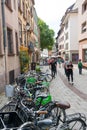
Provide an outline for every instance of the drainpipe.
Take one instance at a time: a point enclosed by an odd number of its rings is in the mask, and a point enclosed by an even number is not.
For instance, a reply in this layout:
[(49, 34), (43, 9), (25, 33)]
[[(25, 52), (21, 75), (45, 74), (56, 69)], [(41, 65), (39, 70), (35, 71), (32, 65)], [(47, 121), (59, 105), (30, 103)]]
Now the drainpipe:
[(6, 29), (5, 16), (5, 0), (1, 0), (1, 4), (2, 14), (2, 18), (3, 32), (3, 40), (4, 50), (5, 64), (5, 84), (7, 84), (7, 71), (6, 58)]

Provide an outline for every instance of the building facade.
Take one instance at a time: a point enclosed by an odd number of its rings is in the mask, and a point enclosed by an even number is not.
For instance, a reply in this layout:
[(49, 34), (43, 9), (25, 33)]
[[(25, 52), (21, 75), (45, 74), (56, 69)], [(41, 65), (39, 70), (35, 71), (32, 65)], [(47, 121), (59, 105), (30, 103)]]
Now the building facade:
[(58, 43), (59, 55), (61, 55), (61, 57), (65, 59), (67, 58), (73, 62), (73, 63), (77, 63), (78, 61), (78, 27), (77, 29), (78, 25), (78, 11), (77, 9), (73, 9), (74, 5), (74, 4), (68, 8), (65, 13), (63, 17), (62, 18), (60, 28), (58, 35), (59, 35), (58, 38)]
[(75, 8), (78, 8), (78, 35), (79, 49), (79, 59), (81, 59), (83, 63), (84, 66), (87, 67), (87, 0), (77, 0), (75, 6)]
[(18, 53), (18, 24), (18, 4), (17, 0), (13, 1), (11, 0), (7, 0), (5, 1), (1, 0), (0, 5), (1, 6), (0, 9), (0, 30), (1, 34), (0, 43), (0, 91), (3, 91), (5, 84), (12, 84), (14, 81), (15, 77), (19, 74), (20, 70), (19, 58)]
[[(1, 93), (4, 89), (4, 86), (7, 84), (13, 84), (15, 80), (15, 79), (20, 73), (20, 61), (19, 57), (20, 47), (22, 45), (26, 48), (28, 48), (28, 52), (30, 57), (30, 61), (32, 61), (33, 56), (32, 55), (35, 50), (34, 45), (35, 47), (36, 40), (35, 42), (34, 27), (34, 17), (33, 13), (34, 3), (35, 5), (34, 0), (1, 0), (0, 3), (0, 91)], [(36, 36), (36, 39), (38, 39), (38, 36)], [(28, 27), (29, 24), (29, 28), (25, 28)]]

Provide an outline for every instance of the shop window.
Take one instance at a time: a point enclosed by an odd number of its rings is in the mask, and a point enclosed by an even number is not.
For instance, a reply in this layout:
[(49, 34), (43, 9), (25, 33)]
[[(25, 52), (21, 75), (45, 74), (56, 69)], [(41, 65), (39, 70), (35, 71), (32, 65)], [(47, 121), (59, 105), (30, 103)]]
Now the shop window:
[(1, 36), (1, 20), (0, 22), (0, 56), (2, 53), (2, 47)]
[(86, 62), (87, 62), (87, 49), (84, 49), (83, 52), (83, 61)]

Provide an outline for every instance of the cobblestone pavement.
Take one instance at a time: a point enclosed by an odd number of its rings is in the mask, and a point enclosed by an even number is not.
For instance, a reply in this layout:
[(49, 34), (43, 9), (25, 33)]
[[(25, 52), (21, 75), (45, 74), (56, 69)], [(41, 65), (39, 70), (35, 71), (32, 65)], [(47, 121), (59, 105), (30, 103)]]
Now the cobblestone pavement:
[[(70, 108), (66, 111), (68, 115), (69, 114), (75, 113), (77, 112), (84, 113), (86, 116), (87, 118), (87, 70), (83, 69), (82, 75), (79, 75), (77, 65), (74, 65), (74, 85), (70, 85), (67, 80), (66, 76), (64, 74), (64, 70), (62, 66), (61, 67), (60, 69), (58, 65), (58, 72), (55, 79), (52, 80), (50, 87), (50, 93), (52, 94), (53, 100), (59, 100), (57, 101), (61, 100), (62, 102), (67, 101), (70, 103), (71, 107), (72, 108)], [(0, 94), (0, 106), (1, 106), (6, 103), (8, 99), (5, 97), (4, 93), (2, 94)], [(50, 69), (48, 68), (50, 67), (47, 66), (43, 67), (44, 72), (47, 68)]]
[(67, 80), (66, 76), (64, 75), (64, 71), (63, 67), (59, 68), (58, 66), (58, 72), (56, 78), (54, 79), (53, 80), (51, 84), (50, 91), (53, 97), (53, 100), (60, 100), (64, 102), (64, 101), (68, 101), (70, 103), (71, 107), (71, 108), (67, 110), (68, 115), (69, 114), (77, 112), (84, 113), (86, 116), (87, 118), (87, 70), (85, 70), (83, 69), (82, 75), (79, 75), (77, 66), (75, 64), (74, 67), (74, 85), (70, 85)]
[(8, 98), (6, 97), (4, 92), (0, 94), (0, 108), (5, 105), (8, 101)]

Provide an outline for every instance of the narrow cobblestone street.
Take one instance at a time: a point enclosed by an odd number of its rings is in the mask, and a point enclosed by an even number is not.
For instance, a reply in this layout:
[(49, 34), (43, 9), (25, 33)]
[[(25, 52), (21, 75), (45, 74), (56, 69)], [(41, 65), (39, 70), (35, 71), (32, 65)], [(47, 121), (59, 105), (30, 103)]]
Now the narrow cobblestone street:
[[(57, 100), (59, 101), (61, 100), (62, 102), (66, 101), (70, 103), (71, 106), (72, 107), (67, 110), (67, 114), (72, 114), (76, 112), (84, 113), (86, 116), (87, 118), (87, 70), (83, 70), (83, 74), (81, 75), (79, 75), (77, 66), (75, 64), (74, 66), (74, 85), (70, 85), (67, 80), (66, 76), (64, 75), (64, 71), (63, 67), (59, 68), (58, 66), (58, 72), (55, 79), (53, 79), (50, 85), (50, 92), (53, 98), (53, 100)], [(2, 94), (0, 94), (0, 107), (6, 103), (8, 99), (5, 97), (4, 93)], [(48, 66), (46, 67), (47, 66), (43, 67), (44, 72), (47, 68), (49, 68)]]

